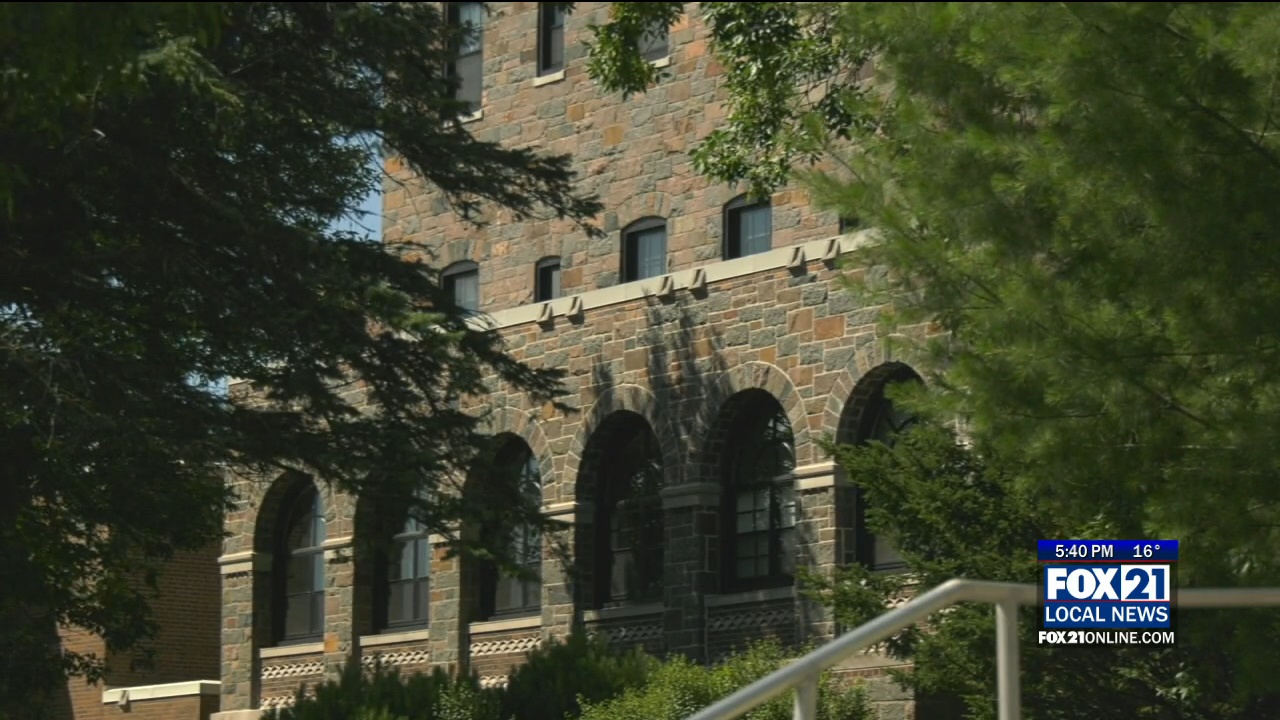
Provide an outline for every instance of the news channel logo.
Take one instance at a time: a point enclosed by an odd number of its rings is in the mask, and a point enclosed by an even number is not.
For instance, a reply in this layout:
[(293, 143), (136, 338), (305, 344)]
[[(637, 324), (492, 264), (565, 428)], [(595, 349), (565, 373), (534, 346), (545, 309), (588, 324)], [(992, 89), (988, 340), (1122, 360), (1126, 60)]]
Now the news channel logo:
[(1173, 645), (1176, 641), (1175, 619), (1178, 542), (1174, 540), (1040, 540), (1038, 544), (1038, 557), (1041, 565), (1038, 644), (1101, 645)]

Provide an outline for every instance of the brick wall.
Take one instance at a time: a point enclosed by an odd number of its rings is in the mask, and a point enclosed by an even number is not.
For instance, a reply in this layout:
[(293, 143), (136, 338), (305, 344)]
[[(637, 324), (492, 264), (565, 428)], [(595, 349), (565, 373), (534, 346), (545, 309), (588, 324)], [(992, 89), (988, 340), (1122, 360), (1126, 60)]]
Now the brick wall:
[[(217, 561), (219, 547), (215, 544), (203, 550), (180, 552), (164, 565), (157, 578), (156, 594), (150, 600), (158, 631), (154, 638), (127, 653), (108, 653), (101, 638), (77, 629), (64, 629), (59, 632), (64, 649), (106, 658), (107, 670), (103, 683), (90, 685), (82, 677), (68, 680), (68, 703), (57, 715), (68, 720), (108, 720), (121, 712), (117, 707), (103, 704), (103, 691), (108, 689), (201, 680), (218, 680), (220, 673), (218, 659), (220, 648), (219, 623), (221, 592)], [(167, 720), (193, 720), (199, 715), (201, 703), (217, 703), (195, 696), (190, 698), (168, 698), (149, 701), (144, 716)]]

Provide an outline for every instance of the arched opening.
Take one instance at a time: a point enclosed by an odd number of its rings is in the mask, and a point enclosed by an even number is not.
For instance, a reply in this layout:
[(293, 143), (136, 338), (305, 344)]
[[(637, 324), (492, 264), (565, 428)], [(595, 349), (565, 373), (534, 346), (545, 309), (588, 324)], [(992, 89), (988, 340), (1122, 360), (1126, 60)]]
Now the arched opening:
[(588, 552), (580, 552), (590, 570), (590, 605), (595, 608), (661, 600), (663, 587), (665, 532), (660, 493), (664, 476), (663, 456), (656, 434), (642, 415), (628, 411), (618, 411), (609, 415), (592, 434), (587, 444), (579, 487), (583, 495), (595, 501), (590, 536), (579, 541), (591, 544)]
[(276, 644), (291, 644), (311, 642), (321, 639), (324, 629), (324, 602), (325, 568), (323, 543), (326, 537), (326, 527), (323, 504), (317, 487), (310, 479), (295, 481), (280, 504), (271, 551), (271, 639)]
[[(898, 435), (909, 430), (918, 419), (891, 399), (889, 389), (898, 383), (922, 383), (920, 376), (906, 364), (894, 362), (879, 366), (871, 371), (859, 382), (842, 415), (839, 436), (840, 441), (855, 444), (864, 444), (876, 441), (892, 446)], [(869, 529), (866, 521), (867, 505), (862, 492), (856, 485), (852, 494), (854, 533), (853, 554), (845, 560), (862, 564), (873, 570), (884, 571), (903, 570), (906, 566), (906, 562), (889, 537), (878, 536)]]
[[(482, 562), (479, 567), (477, 621), (536, 615), (541, 607), (542, 536), (540, 528), (532, 523), (504, 524), (500, 523), (483, 523), (478, 529), (483, 543), (505, 548), (520, 571), (519, 575), (503, 571), (496, 562)], [(541, 507), (543, 479), (540, 464), (527, 443), (515, 435), (504, 435), (496, 439), (494, 456), (484, 469), (485, 476), (472, 481), (492, 484), (495, 499), (515, 493), (517, 500), (533, 508)], [(510, 516), (499, 512), (498, 517)]]
[(721, 532), (721, 570), (724, 589), (734, 591), (792, 585), (795, 571), (797, 503), (795, 488), (795, 442), (791, 424), (781, 404), (766, 391), (754, 389), (742, 392), (730, 398), (721, 412), (723, 439), (720, 446), (719, 461), (722, 485)]

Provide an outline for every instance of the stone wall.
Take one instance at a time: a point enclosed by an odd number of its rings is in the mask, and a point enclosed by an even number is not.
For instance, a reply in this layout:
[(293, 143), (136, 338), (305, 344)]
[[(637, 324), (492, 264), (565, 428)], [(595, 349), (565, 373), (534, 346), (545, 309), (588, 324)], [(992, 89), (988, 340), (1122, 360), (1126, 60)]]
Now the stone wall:
[[(708, 55), (697, 9), (670, 32), (669, 78), (629, 101), (600, 91), (585, 76), (586, 24), (607, 20), (607, 3), (583, 3), (567, 20), (564, 77), (535, 78), (536, 3), (491, 3), (494, 12), (485, 30), (485, 88), (482, 115), (466, 125), (478, 138), (573, 155), (583, 191), (598, 194), (607, 209), (595, 221), (607, 236), (596, 240), (567, 222), (517, 219), (486, 208), (482, 230), (456, 219), (441, 198), (393, 158), (386, 167), (384, 240), (414, 246), (438, 268), (465, 259), (479, 266), (482, 307), (515, 356), (533, 366), (565, 369), (567, 414), (494, 384), (490, 394), (467, 401), (492, 433), (511, 433), (525, 440), (542, 468), (544, 511), (573, 525), (564, 535), (581, 570), (592, 565), (595, 486), (604, 457), (594, 440), (620, 410), (642, 417), (656, 436), (663, 460), (664, 596), (655, 607), (599, 607), (583, 574), (561, 565), (545, 541), (541, 614), (525, 624), (473, 623), (477, 600), (468, 567), (438, 551), (432, 567), (432, 626), (407, 641), (368, 636), (366, 578), (344, 553), (353, 545), (355, 499), (324, 491), (331, 563), (327, 581), (325, 634), (312, 662), (332, 677), (347, 656), (393, 655), (408, 668), (469, 668), (494, 684), (531, 648), (581, 625), (619, 647), (634, 646), (711, 661), (755, 638), (773, 636), (795, 645), (829, 637), (835, 628), (824, 612), (785, 587), (752, 593), (728, 593), (721, 554), (725, 455), (736, 447), (731, 427), (748, 394), (772, 398), (785, 414), (794, 435), (798, 508), (796, 564), (827, 571), (855, 556), (854, 494), (818, 443), (825, 435), (848, 439), (860, 406), (904, 346), (878, 334), (876, 318), (883, 309), (842, 285), (869, 271), (839, 269), (838, 260), (871, 238), (867, 232), (839, 236), (835, 214), (814, 210), (802, 192), (788, 188), (772, 196), (772, 250), (743, 258), (722, 260), (723, 208), (738, 192), (698, 176), (691, 168), (689, 150), (724, 118), (718, 68)], [(237, 478), (242, 502), (230, 516), (224, 552), (223, 711), (260, 707), (281, 689), (263, 669), (271, 631), (266, 602), (274, 505), (293, 478)], [(632, 283), (619, 283), (621, 229), (647, 215), (667, 218), (669, 274)], [(533, 304), (535, 263), (548, 255), (561, 257), (563, 298)], [(871, 658), (858, 674), (876, 674), (884, 659)]]

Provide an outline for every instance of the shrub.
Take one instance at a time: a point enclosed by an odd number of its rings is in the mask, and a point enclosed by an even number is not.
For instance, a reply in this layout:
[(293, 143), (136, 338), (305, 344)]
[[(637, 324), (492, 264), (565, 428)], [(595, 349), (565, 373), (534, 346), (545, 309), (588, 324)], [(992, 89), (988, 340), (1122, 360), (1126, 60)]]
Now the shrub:
[(599, 702), (619, 695), (629, 689), (641, 686), (658, 664), (656, 660), (638, 650), (623, 654), (611, 653), (602, 639), (591, 639), (576, 629), (565, 641), (548, 643), (529, 653), (527, 662), (512, 673), (502, 700), (503, 717), (518, 720), (563, 720), (567, 717), (576, 718), (581, 714), (580, 702)]
[(265, 714), (266, 720), (502, 720), (500, 691), (481, 688), (475, 677), (453, 677), (440, 668), (429, 674), (419, 673), (403, 677), (395, 670), (378, 664), (370, 671), (363, 671), (359, 662), (349, 662), (340, 680), (314, 685), (314, 694), (309, 696), (300, 688), (296, 704), (292, 707), (273, 709)]
[[(675, 658), (664, 663), (650, 674), (645, 685), (627, 691), (618, 697), (597, 702), (584, 702), (581, 720), (681, 720), (726, 695), (782, 667), (789, 659), (777, 642), (762, 642), (753, 645), (745, 652), (734, 656), (718, 667), (704, 668), (682, 658)], [(872, 716), (862, 687), (842, 684), (827, 674), (820, 680), (818, 717), (823, 720), (863, 720)], [(747, 720), (788, 720), (792, 715), (792, 696), (786, 693), (743, 717)]]

